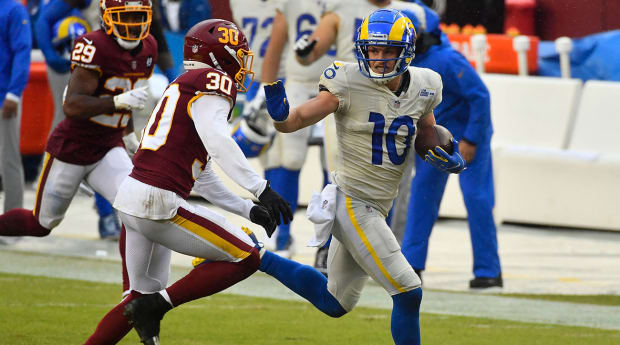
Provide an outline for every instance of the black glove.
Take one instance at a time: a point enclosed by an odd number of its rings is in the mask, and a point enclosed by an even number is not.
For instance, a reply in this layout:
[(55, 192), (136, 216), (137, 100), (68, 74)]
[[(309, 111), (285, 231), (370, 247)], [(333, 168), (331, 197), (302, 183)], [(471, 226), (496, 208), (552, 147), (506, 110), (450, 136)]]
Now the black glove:
[(264, 228), (266, 232), (268, 237), (271, 237), (276, 228), (276, 223), (275, 219), (271, 216), (270, 212), (264, 207), (257, 205), (251, 208), (250, 213), (250, 220), (254, 223), (260, 225)]
[(281, 224), (281, 219), (284, 224), (288, 224), (293, 220), (293, 215), (289, 204), (276, 192), (270, 187), (268, 183), (265, 189), (262, 193), (258, 198), (262, 206), (266, 208), (274, 218), (278, 226)]
[(308, 56), (318, 41), (314, 39), (311, 41), (309, 41), (309, 35), (305, 34), (298, 39), (294, 45), (294, 48), (295, 54), (301, 58)]

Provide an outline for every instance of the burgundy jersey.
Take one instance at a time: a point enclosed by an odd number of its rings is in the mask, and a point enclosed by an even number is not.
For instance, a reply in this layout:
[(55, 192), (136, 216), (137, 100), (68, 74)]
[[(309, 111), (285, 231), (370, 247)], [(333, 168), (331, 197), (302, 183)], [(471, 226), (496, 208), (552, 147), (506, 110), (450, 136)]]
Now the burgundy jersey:
[[(100, 29), (86, 34), (76, 39), (71, 56), (71, 68), (81, 67), (96, 71), (100, 74), (97, 88), (93, 96), (102, 97), (110, 97), (135, 88), (148, 85), (147, 79), (151, 76), (157, 59), (157, 41), (150, 35), (143, 41), (140, 49), (133, 53), (119, 46), (113, 38)], [(102, 114), (86, 119), (74, 119), (66, 118), (57, 126), (48, 139), (46, 151), (60, 160), (69, 163), (81, 165), (91, 164), (100, 160), (111, 148), (122, 145), (122, 139), (123, 131), (130, 119), (131, 111), (127, 110), (120, 110), (111, 114)]]
[(140, 146), (133, 159), (134, 167), (130, 176), (144, 183), (160, 188), (172, 191), (184, 198), (188, 197), (196, 179), (202, 171), (209, 158), (208, 154), (194, 125), (193, 117), (200, 115), (191, 113), (191, 106), (194, 101), (205, 94), (217, 95), (225, 97), (230, 100), (231, 106), (231, 113), (235, 103), (237, 91), (233, 79), (223, 72), (212, 68), (206, 68), (187, 71), (170, 84), (151, 115), (149, 120), (144, 129)]

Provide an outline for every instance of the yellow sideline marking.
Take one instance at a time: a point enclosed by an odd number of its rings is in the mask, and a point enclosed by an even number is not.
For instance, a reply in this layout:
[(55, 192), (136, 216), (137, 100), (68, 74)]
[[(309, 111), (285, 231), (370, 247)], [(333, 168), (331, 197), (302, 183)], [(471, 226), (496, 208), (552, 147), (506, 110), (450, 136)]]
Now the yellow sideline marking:
[(346, 196), (346, 206), (348, 214), (352, 223), (363, 243), (373, 258), (380, 271), (381, 271), (389, 282), (400, 292), (406, 292), (389, 274), (378, 257), (378, 256), (372, 247), (366, 236), (356, 220), (354, 212), (351, 205), (351, 198)]

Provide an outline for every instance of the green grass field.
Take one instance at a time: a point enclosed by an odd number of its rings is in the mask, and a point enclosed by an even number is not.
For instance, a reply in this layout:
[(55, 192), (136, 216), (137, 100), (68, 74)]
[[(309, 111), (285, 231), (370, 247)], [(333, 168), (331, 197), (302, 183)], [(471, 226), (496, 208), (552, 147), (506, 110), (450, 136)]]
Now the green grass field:
[[(308, 303), (220, 294), (184, 305), (168, 313), (162, 324), (161, 341), (166, 345), (211, 344), (215, 345), (270, 344), (320, 345), (327, 344), (392, 344), (389, 330), (390, 314), (389, 310), (358, 307), (352, 312), (340, 319), (331, 319), (318, 312)], [(102, 316), (120, 300), (119, 285), (22, 275), (0, 274), (0, 345), (82, 344), (94, 329)], [(620, 344), (620, 331), (610, 331), (588, 328), (514, 322), (477, 318), (430, 314), (422, 314), (421, 322), (423, 343), (435, 345), (537, 344), (556, 345)], [(137, 335), (132, 331), (120, 344), (139, 344)], [(604, 304), (600, 298), (595, 301)]]

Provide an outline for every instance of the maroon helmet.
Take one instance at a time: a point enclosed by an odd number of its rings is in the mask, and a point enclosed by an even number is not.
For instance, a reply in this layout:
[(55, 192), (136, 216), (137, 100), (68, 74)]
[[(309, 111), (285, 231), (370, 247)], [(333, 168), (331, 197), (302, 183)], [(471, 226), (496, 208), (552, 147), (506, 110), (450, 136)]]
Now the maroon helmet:
[(128, 49), (132, 49), (136, 47), (140, 41), (148, 37), (152, 20), (152, 7), (151, 0), (100, 0), (100, 14), (104, 30), (109, 35), (113, 35), (122, 47)]
[[(191, 69), (211, 67), (222, 71), (234, 78), (239, 92), (246, 92), (252, 81), (254, 76), (252, 69), (253, 58), (253, 54), (249, 47), (248, 41), (243, 33), (234, 23), (221, 19), (210, 19), (201, 22), (195, 25), (189, 30), (185, 36), (184, 51), (184, 68)], [(250, 81), (246, 84), (246, 76), (250, 77)]]

